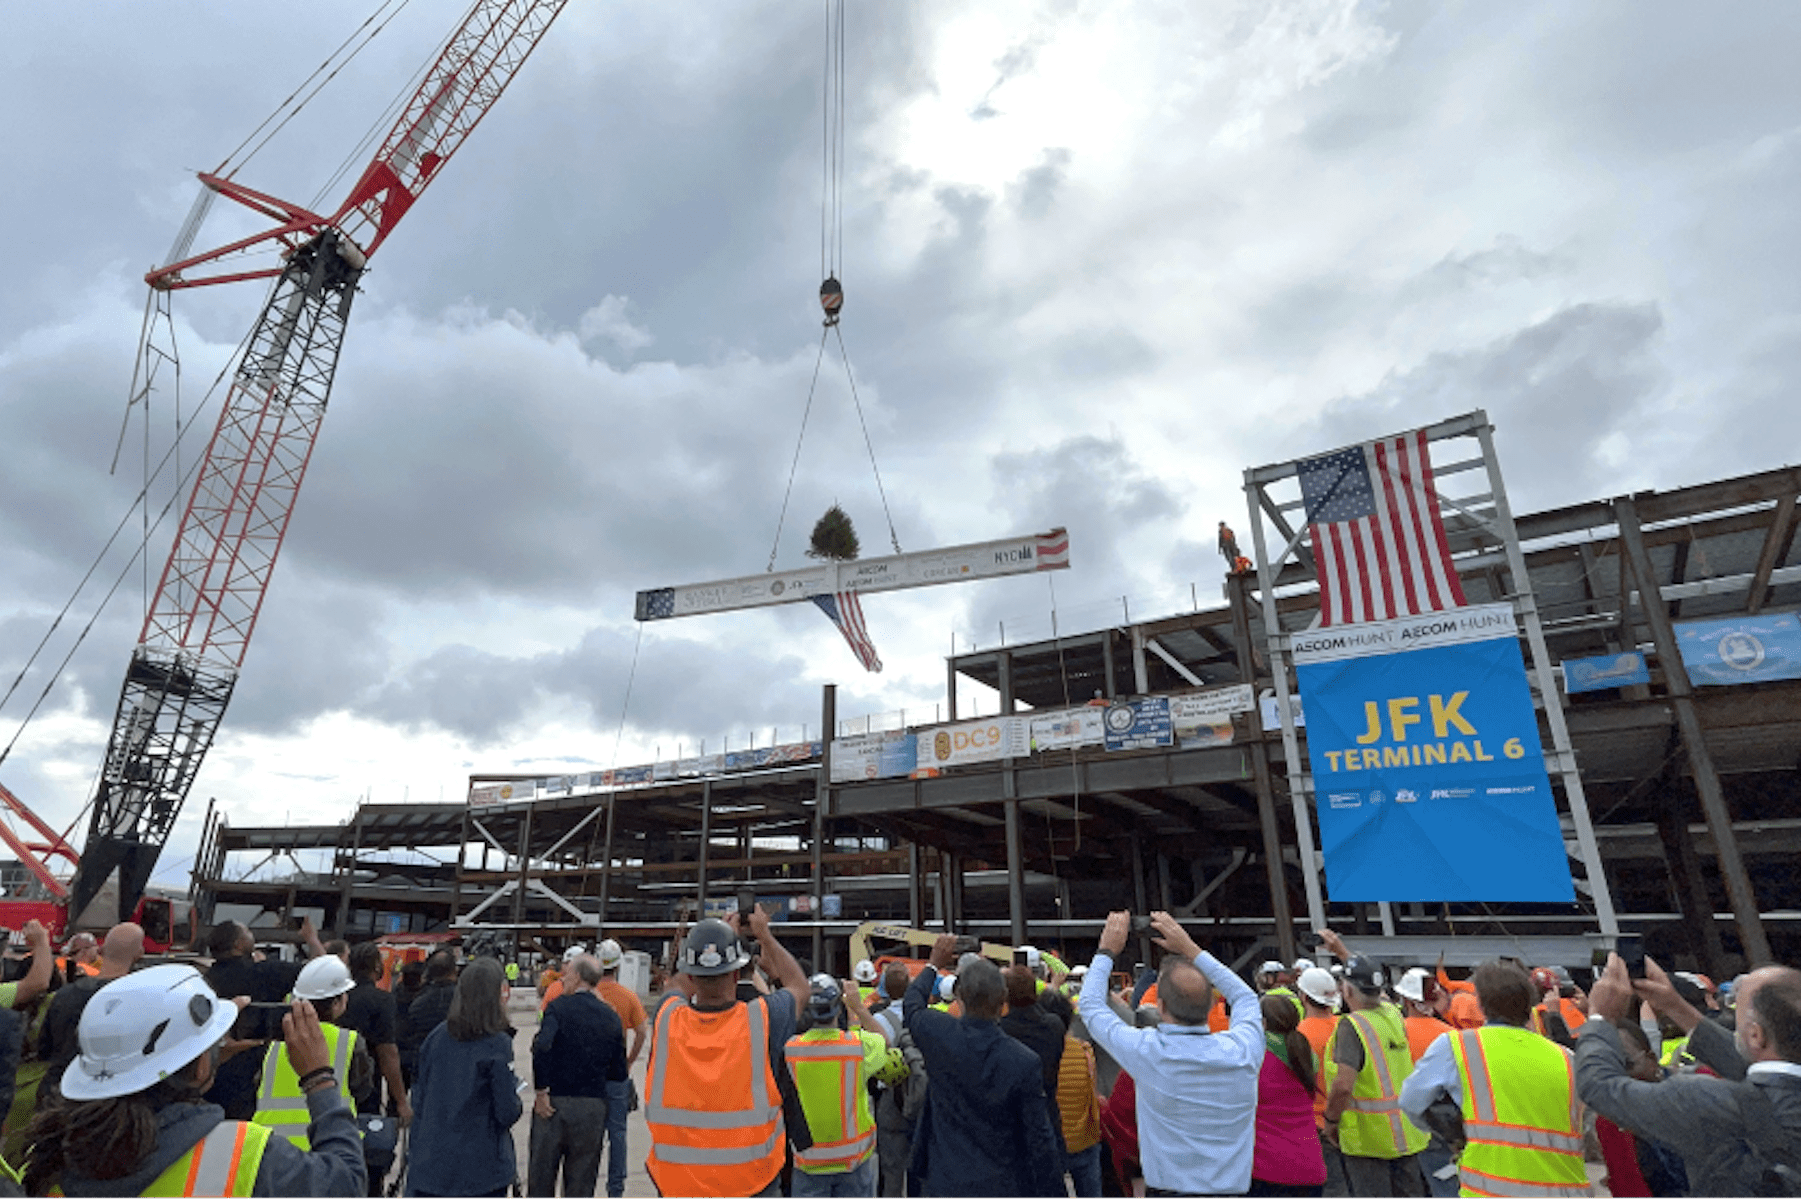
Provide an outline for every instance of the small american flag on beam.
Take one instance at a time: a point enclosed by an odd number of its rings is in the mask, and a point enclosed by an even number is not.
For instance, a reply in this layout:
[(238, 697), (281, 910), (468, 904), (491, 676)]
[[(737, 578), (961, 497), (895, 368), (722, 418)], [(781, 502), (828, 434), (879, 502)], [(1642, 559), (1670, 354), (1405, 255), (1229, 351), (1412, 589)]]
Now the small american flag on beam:
[(881, 672), (882, 664), (867, 631), (858, 596), (853, 590), (833, 594), (812, 596), (811, 601), (821, 609), (841, 632), (850, 648), (868, 672)]
[(1297, 463), (1310, 541), (1318, 569), (1322, 626), (1391, 619), (1460, 607), (1466, 604), (1439, 513), (1425, 432), (1417, 430)]

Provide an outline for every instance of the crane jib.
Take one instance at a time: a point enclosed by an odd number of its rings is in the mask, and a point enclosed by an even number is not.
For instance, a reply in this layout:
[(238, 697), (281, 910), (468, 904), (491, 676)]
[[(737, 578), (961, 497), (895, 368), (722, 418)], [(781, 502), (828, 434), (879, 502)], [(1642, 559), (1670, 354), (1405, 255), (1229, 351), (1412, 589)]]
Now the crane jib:
[[(340, 210), (329, 218), (224, 178), (202, 175), (206, 187), (276, 221), (273, 228), (217, 249), (166, 264), (146, 276), (152, 288), (171, 289), (240, 279), (278, 277), (258, 318), (210, 441), (126, 675), (90, 817), (87, 841), (71, 885), (70, 914), (83, 914), (116, 870), (121, 912), (131, 911), (141, 896), (229, 703), (327, 406), (352, 302), (369, 254), (381, 243), (500, 96), (567, 0), (477, 0), (462, 19)], [(278, 243), (288, 251), (281, 267), (188, 279), (185, 271), (263, 243)], [(175, 253), (185, 255), (193, 232), (185, 228)]]

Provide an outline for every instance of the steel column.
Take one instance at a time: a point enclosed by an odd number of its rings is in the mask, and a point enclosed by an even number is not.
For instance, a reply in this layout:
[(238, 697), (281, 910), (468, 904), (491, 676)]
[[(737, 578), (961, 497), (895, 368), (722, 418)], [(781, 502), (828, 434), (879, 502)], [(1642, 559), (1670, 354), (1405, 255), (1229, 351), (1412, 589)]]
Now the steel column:
[[(1254, 732), (1248, 749), (1258, 803), (1259, 822), (1274, 922), (1282, 961), (1291, 963), (1298, 957), (1284, 869), (1282, 844), (1267, 749), (1268, 737), (1262, 726), (1260, 713), (1254, 711), (1245, 718)], [(1249, 619), (1249, 576), (1242, 574), (1229, 575), (1233, 633), (1241, 683), (1251, 686), (1255, 700), (1258, 680)]]
[(1649, 625), (1679, 729), (1737, 923), (1743, 952), (1751, 967), (1773, 961), (1753, 889), (1741, 857), (1720, 781), (1692, 697), (1692, 688), (1665, 604), (1661, 602), (1658, 583), (1645, 545), (1635, 503), (1629, 496), (1614, 501), (1621, 541), (1637, 585), (1640, 607)]
[(1016, 799), (1008, 799), (1004, 804), (1010, 927), (1012, 942), (1016, 947), (1026, 942), (1026, 929), (1023, 852), (1020, 813), (1020, 802)]

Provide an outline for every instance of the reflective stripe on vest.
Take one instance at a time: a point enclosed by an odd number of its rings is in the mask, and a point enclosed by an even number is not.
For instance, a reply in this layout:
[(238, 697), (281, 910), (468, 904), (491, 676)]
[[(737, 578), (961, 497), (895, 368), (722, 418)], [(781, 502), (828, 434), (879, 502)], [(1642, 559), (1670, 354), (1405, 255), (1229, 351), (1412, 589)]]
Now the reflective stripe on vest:
[(1412, 1069), (1412, 1059), (1400, 1013), (1389, 1004), (1373, 1010), (1349, 1013), (1343, 1018), (1357, 1032), (1364, 1050), (1364, 1067), (1357, 1075), (1353, 1093), (1341, 1120), (1339, 1144), (1345, 1154), (1361, 1157), (1392, 1159), (1419, 1152), (1430, 1139), (1403, 1115), (1400, 1104), (1400, 1086)]
[[(307, 1133), (311, 1120), (306, 1094), (300, 1088), (298, 1076), (286, 1054), (286, 1042), (273, 1042), (266, 1055), (253, 1120), (258, 1124), (275, 1129), (301, 1150), (311, 1149)], [(320, 1027), (331, 1053), (338, 1088), (348, 1106), (353, 1103), (350, 1093), (349, 1066), (357, 1038), (356, 1032), (323, 1022)]]
[(152, 1197), (205, 1196), (247, 1197), (252, 1195), (255, 1180), (272, 1132), (266, 1127), (246, 1122), (224, 1121), (217, 1125), (200, 1141), (163, 1171), (141, 1194)]
[[(1586, 1196), (1592, 1194), (1585, 1167), (1580, 1104), (1576, 1096), (1572, 1055), (1563, 1048), (1522, 1028), (1492, 1025), (1456, 1033), (1452, 1045), (1463, 1094), (1463, 1116), (1467, 1145), (1460, 1163), (1462, 1194), (1529, 1197)], [(1560, 1076), (1560, 1089), (1548, 1086)]]
[[(796, 1152), (795, 1162), (804, 1169), (824, 1173), (846, 1171), (856, 1166), (874, 1149), (875, 1131), (872, 1116), (866, 1124), (861, 1115), (867, 1112), (867, 1093), (861, 1069), (865, 1053), (863, 1039), (853, 1031), (822, 1039), (804, 1035), (788, 1040), (784, 1050), (815, 1142), (810, 1150)], [(833, 1110), (830, 1125), (824, 1119), (827, 1110)]]
[[(766, 1003), (738, 1004), (722, 1013), (697, 1013), (683, 996), (669, 999), (657, 1016), (643, 1107), (652, 1142), (646, 1167), (664, 1195), (747, 1195), (763, 1189), (779, 1172), (784, 1158), (782, 1111), (769, 1056), (769, 1017)], [(697, 1066), (711, 1067), (713, 1078), (695, 1078)], [(676, 1077), (678, 1095), (670, 1095), (671, 1074)], [(700, 1107), (702, 1103), (736, 1105), (732, 1107)], [(691, 1039), (702, 1044), (692, 1049), (683, 1044)], [(710, 1030), (706, 1026), (712, 1017), (721, 1022)], [(720, 1134), (738, 1132), (738, 1141)]]

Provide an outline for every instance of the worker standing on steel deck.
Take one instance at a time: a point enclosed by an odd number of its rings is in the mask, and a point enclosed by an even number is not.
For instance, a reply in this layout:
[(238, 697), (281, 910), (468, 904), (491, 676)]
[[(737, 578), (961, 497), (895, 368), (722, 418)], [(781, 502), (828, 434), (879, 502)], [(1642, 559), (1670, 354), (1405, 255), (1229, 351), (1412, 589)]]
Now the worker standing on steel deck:
[(751, 961), (740, 936), (740, 920), (735, 914), (731, 923), (709, 918), (698, 922), (682, 942), (672, 983), (673, 992), (656, 1015), (644, 1106), (651, 1142), (646, 1168), (663, 1195), (726, 1196), (778, 1195), (785, 1157), (782, 1103), (770, 1051), (792, 1037), (799, 1009), (811, 996), (811, 987), (798, 964), (771, 932), (767, 915), (758, 905), (748, 917), (748, 931), (761, 944), (764, 963), (783, 987), (747, 1003), (736, 999), (737, 973)]

